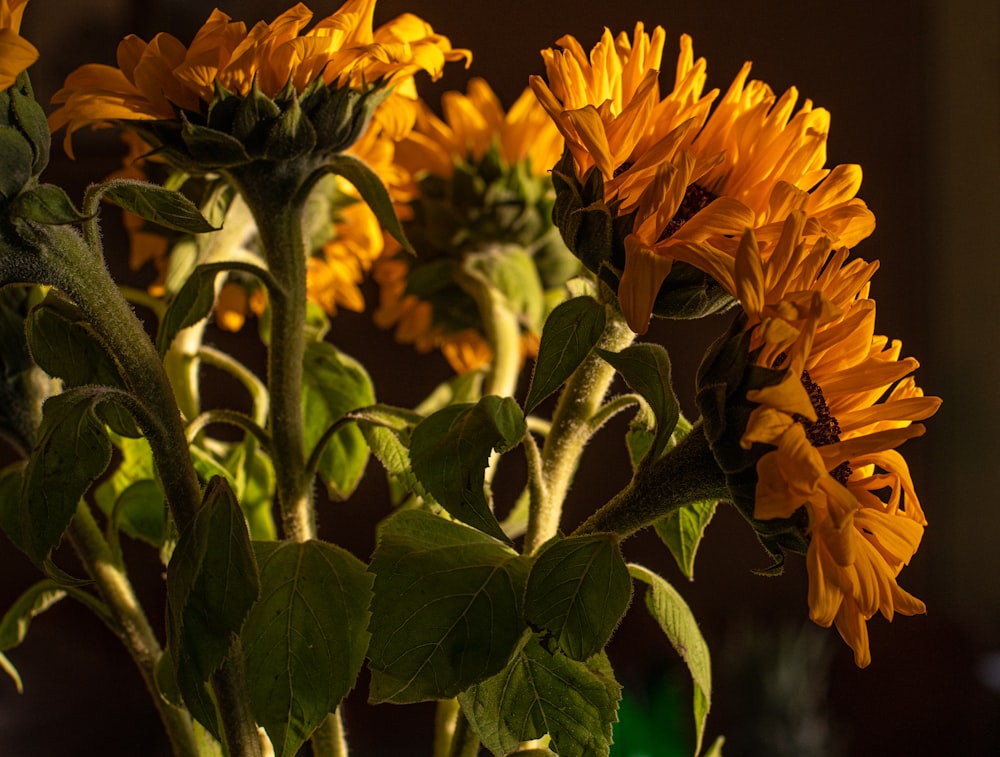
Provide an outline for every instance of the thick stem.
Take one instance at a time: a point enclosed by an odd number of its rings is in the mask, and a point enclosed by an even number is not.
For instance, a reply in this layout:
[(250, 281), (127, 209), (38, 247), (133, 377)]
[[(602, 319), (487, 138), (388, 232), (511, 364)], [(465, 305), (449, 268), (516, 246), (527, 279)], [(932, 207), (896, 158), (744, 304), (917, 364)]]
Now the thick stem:
[(314, 757), (348, 757), (348, 747), (341, 714), (339, 708), (332, 713), (328, 715), (313, 734), (310, 739)]
[(724, 474), (716, 462), (700, 424), (695, 424), (689, 434), (675, 447), (648, 468), (641, 468), (628, 486), (586, 520), (573, 534), (578, 535), (599, 532), (612, 532), (624, 539), (684, 505), (702, 501), (728, 499), (730, 495)]
[(460, 709), (457, 713), (451, 745), (449, 757), (474, 757), (478, 755), (481, 742), (478, 736)]
[(451, 747), (455, 732), (457, 719), (460, 714), (460, 708), (456, 698), (438, 700), (436, 705), (435, 718), (433, 757), (450, 757)]
[[(600, 408), (614, 376), (614, 369), (593, 350), (574, 373), (565, 386), (556, 407), (550, 430), (542, 449), (542, 478), (546, 486), (546, 497), (540, 502), (532, 503), (524, 547), (525, 554), (531, 554), (557, 533), (566, 496), (584, 449), (595, 429), (591, 421)], [(635, 336), (617, 309), (608, 305), (606, 326), (596, 348), (617, 352), (631, 344)]]
[(155, 681), (155, 669), (162, 653), (160, 645), (136, 597), (126, 574), (115, 565), (111, 551), (88, 507), (81, 503), (70, 525), (69, 536), (76, 552), (99, 592), (113, 619), (115, 631), (131, 656), (145, 683), (171, 743), (174, 755), (178, 757), (198, 757), (199, 751), (192, 722), (187, 712), (168, 703), (160, 694)]
[(274, 449), (281, 451), (274, 457), (277, 497), (281, 511), (284, 537), (297, 541), (305, 541), (316, 537), (312, 481), (307, 477), (302, 406), (303, 361), (305, 352), (306, 292), (306, 256), (302, 227), (306, 191), (296, 177), (257, 173), (233, 177), (255, 219), (268, 266), (275, 283), (270, 294), (270, 341), (268, 353), (268, 386), (271, 403), (270, 428)]
[(222, 724), (228, 752), (231, 757), (263, 757), (261, 741), (247, 693), (246, 673), (242, 645), (238, 637), (234, 635), (222, 667), (211, 679)]

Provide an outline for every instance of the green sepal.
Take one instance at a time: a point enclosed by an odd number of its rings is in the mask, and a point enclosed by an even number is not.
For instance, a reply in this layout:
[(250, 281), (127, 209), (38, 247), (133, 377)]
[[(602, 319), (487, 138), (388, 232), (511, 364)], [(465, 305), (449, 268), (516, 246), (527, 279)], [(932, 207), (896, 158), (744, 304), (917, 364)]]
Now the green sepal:
[(30, 144), (16, 127), (0, 125), (0, 163), (3, 167), (0, 177), (0, 200), (10, 201), (17, 196), (32, 178), (32, 167), (34, 159), (34, 152)]
[(530, 561), (478, 530), (419, 510), (402, 510), (382, 523), (378, 530), (378, 541), (369, 570), (375, 574), (369, 655), (372, 678), (369, 701), (404, 703), (453, 697), (466, 688), (500, 672), (509, 662), (528, 629), (522, 617), (522, 602)]
[(111, 447), (104, 421), (96, 413), (97, 406), (119, 394), (113, 390), (89, 386), (70, 389), (62, 394), (47, 400), (43, 407), (43, 416), (37, 442), (25, 470), (21, 499), (21, 515), (25, 552), (36, 562), (42, 563), (60, 540), (75, 512), (78, 503), (93, 482), (106, 468), (111, 458)]
[(177, 150), (169, 150), (169, 154), (180, 159), (178, 162), (189, 168), (204, 171), (214, 169), (222, 169), (244, 165), (250, 162), (251, 158), (245, 146), (237, 139), (228, 134), (213, 128), (193, 124), (185, 119), (180, 134), (187, 155)]
[(643, 567), (635, 564), (629, 564), (628, 568), (632, 577), (648, 585), (645, 600), (647, 608), (652, 616), (687, 666), (694, 684), (694, 715), (696, 738), (695, 755), (700, 752), (704, 735), (706, 719), (711, 703), (712, 687), (711, 661), (707, 644), (688, 605), (677, 591), (665, 579)]
[(33, 150), (34, 156), (31, 167), (32, 175), (38, 176), (49, 163), (51, 136), (45, 112), (35, 98), (27, 71), (23, 71), (18, 76), (14, 85), (7, 90), (10, 100), (9, 122), (18, 128)]
[(215, 708), (207, 706), (211, 699), (207, 685), (212, 674), (219, 669), (260, 592), (257, 567), (242, 510), (226, 480), (217, 476), (208, 483), (201, 506), (192, 521), (180, 535), (167, 569), (168, 639), (178, 687), (193, 716), (218, 738), (219, 724)]
[(485, 493), (485, 471), (492, 451), (504, 453), (520, 442), (525, 433), (526, 425), (522, 412), (513, 399), (488, 396), (476, 402), (448, 406), (431, 415), (414, 428), (410, 442), (410, 454), (413, 472), (424, 487), (452, 516), (502, 541), (509, 542), (491, 509)]
[(180, 331), (201, 321), (211, 313), (215, 300), (215, 281), (218, 274), (224, 271), (235, 270), (244, 272), (255, 276), (267, 285), (272, 279), (267, 271), (255, 265), (241, 261), (221, 261), (197, 266), (191, 273), (178, 292), (172, 299), (160, 324), (156, 338), (157, 349), (162, 357), (167, 351), (175, 338)]
[(695, 557), (706, 528), (717, 508), (717, 502), (712, 500), (683, 505), (666, 516), (656, 521), (653, 525), (657, 534), (670, 551), (683, 575), (689, 579), (693, 579)]
[(606, 326), (606, 311), (603, 305), (590, 296), (580, 296), (569, 300), (556, 307), (547, 318), (541, 336), (538, 354), (532, 374), (528, 395), (525, 404), (525, 413), (529, 413), (541, 402), (560, 387), (569, 378), (598, 342)]
[(391, 197), (377, 174), (361, 160), (346, 154), (332, 155), (327, 164), (328, 170), (348, 180), (355, 188), (374, 213), (379, 222), (402, 246), (407, 252), (415, 253), (395, 213)]
[(267, 142), (267, 159), (272, 160), (290, 160), (314, 150), (317, 140), (316, 129), (304, 116), (298, 100), (293, 91), (291, 100), (283, 107), (280, 115), (270, 127)]
[(656, 419), (656, 432), (645, 459), (651, 462), (658, 460), (669, 443), (680, 416), (679, 404), (671, 385), (671, 372), (668, 354), (662, 346), (654, 344), (634, 344), (617, 353), (598, 349), (598, 354), (621, 374), (630, 387), (648, 402)]
[(605, 647), (631, 601), (632, 583), (616, 536), (607, 532), (583, 536), (574, 536), (550, 541), (534, 559), (528, 581), (525, 597), (524, 617), (537, 630), (543, 630), (553, 637), (561, 651), (574, 660), (585, 661)]
[(326, 485), (331, 499), (346, 499), (357, 486), (364, 472), (368, 458), (368, 447), (360, 430), (354, 423), (344, 424), (331, 434), (326, 432), (351, 411), (371, 405), (374, 401), (374, 391), (368, 374), (359, 362), (339, 351), (328, 342), (311, 342), (306, 345), (303, 367), (303, 394), (304, 442), (307, 455), (315, 456), (318, 443), (324, 445), (319, 452), (317, 472)]
[(14, 218), (37, 223), (55, 225), (80, 223), (90, 218), (76, 208), (66, 192), (61, 187), (51, 184), (42, 184), (20, 193), (12, 202), (9, 209), (9, 215)]
[(267, 150), (266, 136), (270, 126), (280, 116), (280, 108), (258, 88), (255, 78), (248, 94), (238, 99), (238, 103), (233, 113), (233, 119), (230, 130), (232, 136), (246, 146), (248, 152), (255, 157), (265, 157)]
[(503, 671), (460, 694), (458, 698), (463, 712), (486, 747), (498, 757), (516, 752), (520, 743), (549, 735), (553, 750), (562, 757), (605, 757), (610, 754), (613, 726), (617, 719), (617, 708), (621, 690), (605, 654), (595, 655), (585, 662), (576, 661), (557, 653), (553, 654), (544, 648), (535, 637), (530, 637)]
[(196, 205), (181, 193), (146, 182), (126, 179), (114, 179), (101, 186), (95, 196), (106, 200), (146, 220), (168, 229), (193, 234), (204, 233), (218, 230), (202, 214)]
[(260, 599), (249, 614), (242, 635), (249, 692), (257, 720), (265, 728), (278, 757), (291, 757), (355, 685), (367, 648), (372, 579), (364, 564), (344, 549), (323, 541), (254, 543), (261, 579)]

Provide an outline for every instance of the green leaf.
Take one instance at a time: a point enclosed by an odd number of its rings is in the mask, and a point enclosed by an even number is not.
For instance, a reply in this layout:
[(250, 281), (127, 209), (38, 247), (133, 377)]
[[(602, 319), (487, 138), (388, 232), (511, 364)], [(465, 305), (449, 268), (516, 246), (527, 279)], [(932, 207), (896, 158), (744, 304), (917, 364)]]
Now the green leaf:
[[(374, 401), (374, 393), (369, 376), (360, 363), (338, 350), (327, 342), (309, 342), (306, 347), (304, 361), (303, 394), (304, 441), (307, 454), (312, 454), (316, 445), (322, 441), (329, 428), (351, 411), (371, 405)], [(346, 499), (358, 485), (367, 463), (369, 450), (362, 433), (354, 423), (343, 426), (327, 438), (319, 460), (318, 473), (326, 485), (331, 499)]]
[(6, 651), (19, 645), (24, 639), (27, 633), (32, 619), (46, 610), (66, 596), (66, 590), (53, 580), (46, 579), (36, 583), (24, 592), (6, 612), (0, 622), (0, 651)]
[(670, 642), (686, 664), (694, 682), (694, 714), (696, 733), (695, 755), (700, 752), (704, 735), (705, 723), (711, 700), (711, 665), (708, 647), (689, 607), (678, 592), (663, 578), (636, 564), (629, 564), (629, 571), (634, 578), (647, 584), (646, 603), (648, 610), (658, 623)]
[(23, 683), (20, 674), (16, 668), (6, 655), (0, 653), (0, 667), (12, 680), (18, 693), (23, 693)]
[(166, 517), (166, 506), (164, 497), (155, 472), (151, 447), (144, 438), (134, 439), (115, 435), (110, 438), (121, 454), (121, 461), (114, 473), (95, 488), (94, 497), (99, 508), (110, 518), (115, 529), (120, 528), (131, 537), (142, 539), (157, 547), (161, 546), (165, 535)]
[(601, 533), (555, 540), (545, 546), (532, 565), (525, 597), (525, 616), (529, 623), (552, 634), (562, 651), (574, 660), (584, 661), (604, 648), (628, 606), (632, 592), (631, 580), (617, 538), (612, 534)]
[(106, 200), (125, 209), (146, 220), (172, 230), (195, 234), (218, 230), (205, 219), (196, 205), (181, 193), (163, 188), (150, 183), (132, 180), (118, 179), (105, 184), (100, 194)]
[(536, 332), (541, 329), (545, 310), (545, 296), (534, 257), (525, 248), (515, 245), (497, 245), (484, 252), (467, 254), (462, 261), (463, 268), (493, 290), (500, 292), (506, 300), (509, 310), (516, 314), (525, 327)]
[(525, 405), (525, 412), (529, 413), (543, 400), (555, 391), (567, 380), (595, 346), (604, 330), (606, 320), (605, 307), (589, 296), (581, 296), (568, 300), (554, 309), (547, 319), (541, 336), (538, 355), (532, 375), (531, 383)]
[[(50, 291), (43, 302), (31, 309), (25, 323), (28, 344), (35, 362), (50, 375), (62, 379), (66, 387), (75, 387), (93, 384), (121, 389), (126, 388), (117, 364), (81, 309), (61, 295)], [(119, 433), (132, 437), (140, 435), (127, 411), (115, 405), (108, 405), (101, 409), (101, 416)]]
[(469, 686), (498, 673), (507, 665), (527, 628), (522, 616), (522, 599), (528, 572), (528, 561), (504, 545), (474, 529), (418, 510), (403, 510), (382, 523), (370, 569), (375, 575), (369, 656), (372, 673), (370, 701), (404, 703), (454, 696)]
[(269, 456), (260, 450), (258, 441), (252, 434), (247, 434), (243, 442), (235, 446), (227, 458), (226, 467), (231, 474), (235, 492), (248, 523), (251, 539), (255, 541), (267, 541), (277, 539), (277, 529), (272, 512), (276, 479), (273, 462)]
[(371, 451), (383, 466), (392, 481), (408, 493), (416, 494), (426, 499), (432, 499), (412, 472), (408, 447), (402, 437), (401, 432), (365, 421), (360, 421), (358, 425)]
[(369, 637), (367, 629), (372, 578), (361, 561), (335, 545), (317, 541), (299, 542), (257, 542), (254, 546), (261, 572), (262, 596), (249, 615), (242, 635), (246, 661), (248, 686), (256, 717), (269, 735), (278, 757), (291, 757), (354, 686), (364, 660)]
[(654, 530), (673, 555), (682, 573), (689, 579), (693, 579), (695, 556), (706, 528), (716, 510), (717, 504), (713, 499), (684, 505), (654, 523)]
[(78, 211), (67, 194), (60, 186), (49, 184), (42, 184), (34, 188), (23, 192), (15, 198), (10, 207), (10, 216), (37, 223), (56, 225), (79, 223), (88, 220), (88, 216)]
[(58, 543), (74, 514), (79, 501), (96, 478), (106, 469), (111, 457), (111, 446), (104, 423), (95, 412), (95, 407), (108, 398), (107, 392), (95, 387), (79, 387), (49, 399), (43, 405), (43, 417), (36, 446), (25, 469), (21, 503), (26, 553), (40, 563)]
[(24, 136), (16, 128), (9, 126), (0, 126), (0, 164), (5, 168), (0, 174), (0, 199), (11, 200), (21, 191), (31, 178), (34, 152), (31, 146)]
[(191, 523), (180, 536), (167, 569), (168, 641), (175, 666), (178, 686), (193, 716), (215, 735), (219, 735), (217, 716), (206, 687), (210, 677), (221, 665), (260, 591), (256, 564), (242, 511), (226, 480), (217, 476), (209, 482), (202, 504)]
[(579, 662), (557, 654), (550, 654), (535, 638), (531, 638), (504, 671), (458, 695), (462, 710), (486, 747), (496, 755), (507, 755), (516, 750), (520, 742), (550, 735), (553, 750), (563, 757), (593, 757), (609, 755), (612, 735), (621, 688), (616, 682), (605, 654), (597, 655), (587, 662)]
[(509, 542), (490, 508), (485, 492), (485, 469), (492, 451), (505, 452), (521, 441), (526, 427), (522, 412), (513, 399), (487, 396), (474, 405), (470, 403), (449, 406), (431, 415), (414, 428), (411, 438), (410, 454), (414, 473), (426, 489), (452, 516), (498, 539)]
[(671, 386), (671, 374), (669, 358), (666, 351), (662, 346), (654, 344), (634, 344), (617, 353), (599, 350), (599, 354), (621, 374), (630, 387), (648, 402), (656, 418), (656, 435), (645, 460), (654, 461), (660, 457), (669, 442), (680, 415), (679, 404)]
[(411, 254), (415, 253), (395, 213), (392, 201), (384, 185), (377, 175), (362, 161), (352, 156), (342, 153), (331, 156), (328, 170), (347, 179), (356, 189), (374, 213), (380, 224)]

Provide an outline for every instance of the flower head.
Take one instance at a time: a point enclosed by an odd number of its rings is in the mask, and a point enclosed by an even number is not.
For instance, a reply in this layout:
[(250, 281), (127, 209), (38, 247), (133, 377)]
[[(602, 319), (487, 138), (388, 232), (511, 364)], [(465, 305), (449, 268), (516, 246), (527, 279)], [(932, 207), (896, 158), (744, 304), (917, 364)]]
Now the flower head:
[(13, 85), (19, 74), (24, 71), (39, 58), (38, 50), (29, 42), (19, 35), (20, 27), (27, 0), (0, 0), (0, 90), (6, 89)]
[(764, 543), (780, 563), (782, 548), (801, 549), (806, 539), (810, 617), (824, 627), (835, 623), (861, 667), (871, 662), (865, 622), (878, 611), (891, 620), (896, 611), (907, 615), (924, 611), (924, 604), (900, 588), (895, 578), (917, 549), (926, 522), (908, 469), (896, 446), (924, 432), (920, 422), (936, 412), (941, 400), (923, 395), (911, 375), (918, 363), (912, 358), (900, 359), (901, 344), (875, 335), (875, 302), (868, 298), (869, 281), (876, 265), (848, 259), (847, 249), (834, 249), (827, 238), (812, 242), (805, 231), (807, 215), (801, 210), (786, 219), (777, 242), (761, 242), (750, 229), (742, 235), (735, 259), (706, 253), (701, 261), (745, 308), (737, 331), (718, 345), (699, 373), (699, 400), (715, 455), (728, 475), (733, 498), (758, 529)]
[(397, 338), (424, 351), (439, 347), (457, 372), (467, 372), (488, 363), (492, 357), (475, 292), (479, 280), (501, 292), (522, 325), (522, 349), (529, 354), (535, 347), (547, 306), (546, 293), (552, 293), (577, 271), (577, 263), (553, 232), (551, 220), (553, 193), (546, 171), (562, 151), (561, 135), (527, 89), (507, 112), (484, 79), (472, 79), (466, 93), (448, 92), (442, 98), (443, 119), (422, 104), (414, 130), (395, 146), (397, 164), (410, 181), (396, 188), (405, 230), (418, 255), (384, 256), (376, 265), (375, 278), (380, 286), (380, 305), (374, 316), (379, 326), (396, 328)]
[[(250, 28), (215, 9), (188, 47), (169, 34), (161, 33), (148, 43), (133, 34), (118, 46), (118, 67), (89, 63), (71, 74), (52, 100), (62, 106), (49, 117), (53, 132), (66, 125), (66, 150), (70, 153), (72, 132), (83, 126), (117, 121), (146, 123), (169, 122), (181, 130), (179, 139), (171, 141), (163, 130), (153, 132), (174, 147), (176, 142), (198, 157), (197, 140), (208, 138), (192, 127), (206, 126), (238, 138), (252, 154), (296, 150), (296, 139), (310, 149), (342, 150), (364, 130), (372, 108), (385, 96), (373, 97), (373, 92), (401, 83), (421, 69), (439, 77), (446, 61), (470, 58), (467, 51), (452, 49), (448, 40), (414, 15), (406, 14), (372, 30), (374, 0), (349, 0), (339, 10), (306, 30), (313, 13), (300, 2), (269, 23), (261, 22)], [(216, 150), (226, 141), (217, 139)], [(302, 124), (303, 115), (311, 127)]]
[(712, 241), (722, 246), (749, 227), (759, 230), (761, 238), (778, 233), (784, 218), (793, 210), (804, 209), (816, 219), (809, 231), (824, 234), (843, 244), (853, 244), (868, 234), (875, 223), (863, 203), (855, 198), (861, 171), (853, 166), (829, 170), (824, 167), (828, 114), (807, 101), (795, 112), (795, 89), (777, 98), (765, 83), (747, 80), (751, 66), (746, 64), (713, 111), (717, 90), (704, 94), (705, 60), (693, 58), (691, 38), (682, 35), (673, 88), (665, 96), (660, 95), (659, 72), (664, 34), (659, 26), (649, 36), (639, 24), (631, 39), (623, 34), (615, 38), (607, 31), (588, 56), (572, 36), (559, 40), (562, 51), (543, 51), (549, 83), (533, 76), (531, 86), (564, 135), (569, 153), (554, 170), (562, 201), (557, 207), (557, 221), (568, 243), (584, 262), (616, 287), (622, 308), (633, 330), (644, 333), (651, 313), (673, 317), (692, 317), (730, 306), (732, 301), (719, 293), (715, 282), (698, 271), (674, 265), (676, 249)]

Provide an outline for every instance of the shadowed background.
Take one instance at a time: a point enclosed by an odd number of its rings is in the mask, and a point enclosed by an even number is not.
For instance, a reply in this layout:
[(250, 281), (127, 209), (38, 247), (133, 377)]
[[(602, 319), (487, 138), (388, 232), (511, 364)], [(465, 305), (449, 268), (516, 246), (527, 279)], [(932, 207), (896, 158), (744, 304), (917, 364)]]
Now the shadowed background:
[[(462, 88), (471, 74), (486, 77), (505, 103), (510, 104), (534, 73), (543, 73), (539, 51), (569, 32), (589, 50), (604, 27), (631, 32), (636, 20), (667, 27), (666, 82), (671, 76), (679, 33), (692, 34), (696, 54), (708, 59), (708, 87), (726, 88), (744, 60), (754, 60), (753, 74), (780, 92), (790, 86), (832, 113), (828, 164), (860, 163), (866, 174), (860, 194), (875, 212), (879, 227), (854, 253), (883, 263), (871, 290), (879, 305), (878, 332), (903, 341), (905, 354), (919, 358), (918, 384), (946, 401), (924, 436), (903, 446), (930, 523), (923, 545), (899, 583), (929, 605), (927, 617), (871, 620), (872, 666), (860, 672), (835, 632), (808, 628), (804, 564), (792, 556), (785, 576), (769, 580), (750, 574), (768, 560), (736, 513), (722, 507), (709, 527), (692, 583), (686, 584), (655, 537), (644, 534), (626, 543), (626, 557), (659, 570), (677, 585), (692, 606), (714, 654), (717, 688), (707, 729), (729, 736), (726, 755), (755, 754), (749, 720), (761, 720), (763, 678), (742, 676), (759, 646), (775, 670), (783, 660), (811, 684), (823, 722), (814, 727), (832, 737), (816, 754), (941, 754), (961, 742), (964, 754), (1000, 754), (1000, 675), (989, 686), (990, 652), (1000, 649), (1000, 507), (996, 506), (997, 404), (992, 395), (1000, 370), (993, 334), (1000, 319), (1000, 267), (992, 225), (1000, 216), (1000, 6), (993, 0), (861, 2), (624, 0), (618, 3), (379, 0), (376, 23), (410, 10), (475, 55), (469, 72), (452, 67), (442, 82), (421, 88), (432, 104), (445, 88)], [(25, 643), (9, 655), (25, 677), (24, 695), (0, 679), (0, 755), (155, 755), (167, 753), (158, 720), (124, 650), (97, 620), (66, 601), (36, 620)], [(69, 71), (86, 62), (114, 63), (115, 46), (130, 31), (146, 39), (164, 30), (187, 42), (213, 6), (191, 0), (112, 0), (70, 5), (48, 0), (30, 0), (22, 31), (43, 53), (31, 72), (39, 100), (45, 104)], [(671, 649), (637, 600), (612, 644), (612, 659), (628, 694), (652, 707), (654, 728), (688, 737), (690, 684)], [(419, 356), (370, 324), (368, 316), (343, 313), (334, 320), (331, 340), (369, 366), (381, 401), (404, 404), (418, 399), (448, 371), (438, 355)], [(429, 755), (432, 707), (365, 707), (365, 676), (345, 708), (348, 732), (357, 755)], [(618, 426), (605, 430), (587, 453), (565, 518), (570, 528), (625, 483), (628, 467)], [(324, 533), (367, 559), (373, 547), (373, 525), (389, 511), (377, 464), (371, 464), (362, 490), (348, 503), (325, 504), (320, 513)], [(122, 149), (113, 130), (77, 136), (75, 163), (56, 145), (46, 180), (63, 184), (77, 200), (86, 184), (116, 167)], [(667, 345), (675, 365), (675, 388), (689, 415), (696, 360), (727, 321), (711, 319), (694, 325), (658, 322), (646, 338)], [(30, 565), (5, 539), (0, 541), (0, 611), (35, 579)], [(155, 556), (136, 548), (128, 556), (156, 628), (163, 603)], [(220, 9), (249, 22), (272, 18), (286, 7), (278, 0), (219, 1)], [(823, 648), (811, 658), (760, 629), (786, 629), (793, 637), (802, 626)], [(126, 276), (126, 252), (111, 212), (106, 217), (110, 266)], [(209, 339), (260, 364), (260, 350), (235, 347), (242, 340), (212, 329)], [(679, 724), (655, 708), (656, 692), (668, 691), (683, 707)], [(338, 3), (313, 1), (311, 8), (322, 18)], [(652, 755), (671, 754), (665, 735)]]

